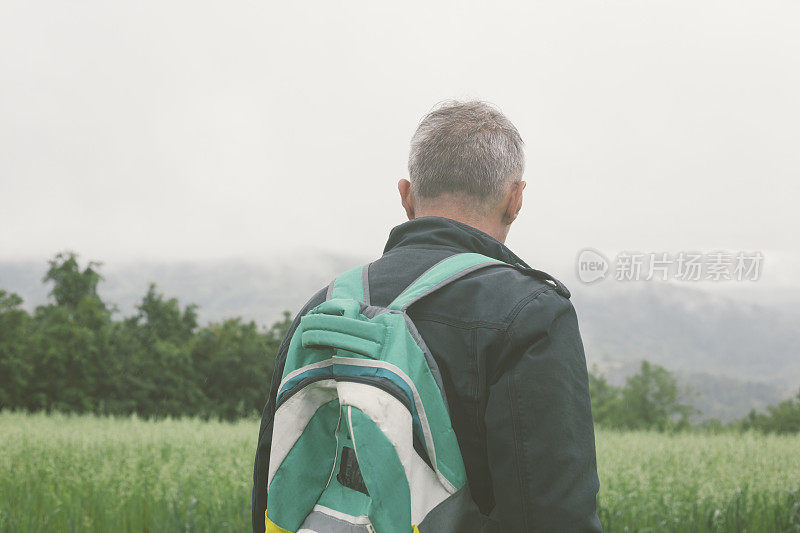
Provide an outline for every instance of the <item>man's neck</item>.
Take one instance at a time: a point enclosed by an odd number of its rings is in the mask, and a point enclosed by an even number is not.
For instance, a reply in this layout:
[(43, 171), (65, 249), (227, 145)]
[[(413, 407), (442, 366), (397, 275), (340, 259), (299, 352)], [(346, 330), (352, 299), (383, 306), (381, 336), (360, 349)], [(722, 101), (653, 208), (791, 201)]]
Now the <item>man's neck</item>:
[(420, 218), (428, 216), (433, 216), (446, 218), (457, 221), (477, 229), (491, 236), (500, 242), (505, 243), (509, 228), (509, 226), (493, 221), (487, 217), (483, 217), (459, 212), (455, 212), (444, 209), (437, 209), (435, 210), (428, 210), (416, 214), (415, 218)]

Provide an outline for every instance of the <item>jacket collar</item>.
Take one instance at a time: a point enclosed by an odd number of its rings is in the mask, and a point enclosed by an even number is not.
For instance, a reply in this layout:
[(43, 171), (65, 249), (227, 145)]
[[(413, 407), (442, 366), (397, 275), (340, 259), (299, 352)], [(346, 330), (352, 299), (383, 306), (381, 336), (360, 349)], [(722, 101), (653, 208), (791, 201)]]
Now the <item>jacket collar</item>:
[(388, 240), (384, 249), (384, 253), (403, 247), (441, 247), (454, 249), (455, 253), (472, 252), (479, 253), (510, 264), (527, 268), (531, 268), (527, 264), (502, 243), (489, 235), (471, 226), (449, 218), (429, 216), (415, 219), (396, 226), (391, 230)]

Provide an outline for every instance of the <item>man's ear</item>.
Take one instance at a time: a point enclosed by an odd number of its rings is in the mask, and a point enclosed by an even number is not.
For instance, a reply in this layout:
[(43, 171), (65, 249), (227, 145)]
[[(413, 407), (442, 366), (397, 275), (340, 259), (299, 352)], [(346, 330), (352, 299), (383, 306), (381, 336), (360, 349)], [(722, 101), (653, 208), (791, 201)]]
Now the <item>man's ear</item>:
[(413, 196), (411, 192), (411, 184), (409, 180), (405, 179), (401, 179), (398, 183), (398, 188), (401, 198), (401, 202), (409, 220), (414, 220), (415, 216), (415, 208)]
[(509, 193), (506, 209), (504, 214), (503, 221), (506, 225), (509, 225), (515, 221), (522, 207), (523, 199), (523, 192), (526, 185), (526, 181), (520, 181), (513, 184)]

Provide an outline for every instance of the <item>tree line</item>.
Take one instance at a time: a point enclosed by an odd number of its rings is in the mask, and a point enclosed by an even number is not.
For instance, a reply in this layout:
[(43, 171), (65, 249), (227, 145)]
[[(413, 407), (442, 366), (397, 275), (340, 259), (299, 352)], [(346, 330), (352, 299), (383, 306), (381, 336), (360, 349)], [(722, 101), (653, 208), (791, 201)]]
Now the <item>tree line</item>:
[[(97, 261), (81, 267), (76, 254), (69, 252), (54, 256), (42, 281), (52, 285), (49, 304), (38, 306), (32, 314), (22, 308), (23, 300), (17, 295), (0, 289), (0, 409), (127, 415), (134, 414), (145, 417), (194, 416), (234, 419), (258, 413), (265, 403), (277, 350), (292, 321), (288, 312), (268, 329), (234, 318), (199, 327), (196, 305), (181, 306), (175, 298), (166, 298), (152, 283), (131, 317), (115, 318), (116, 308), (101, 300), (97, 290), (102, 278)], [(622, 429), (684, 430), (691, 427), (691, 416), (697, 412), (685, 401), (675, 377), (665, 368), (643, 361), (638, 373), (628, 377), (624, 386), (614, 386), (594, 370), (589, 375), (593, 414), (598, 426)], [(783, 433), (800, 431), (800, 392), (797, 397), (768, 408), (767, 413), (752, 413), (727, 428)], [(719, 421), (712, 421), (705, 426), (714, 430), (725, 429)]]
[(251, 415), (264, 405), (276, 352), (290, 322), (289, 313), (267, 330), (235, 318), (198, 327), (196, 305), (180, 306), (176, 299), (164, 297), (152, 283), (132, 316), (117, 320), (111, 317), (116, 309), (103, 301), (96, 290), (102, 278), (94, 261), (81, 269), (75, 253), (65, 253), (52, 258), (43, 281), (52, 284), (49, 304), (40, 306), (31, 314), (22, 308), (23, 301), (18, 295), (0, 290), (0, 408), (105, 414), (152, 416), (197, 416), (233, 419)]
[(725, 424), (718, 419), (709, 419), (698, 425), (691, 424), (692, 416), (702, 414), (687, 401), (691, 397), (692, 391), (681, 390), (676, 378), (666, 368), (642, 360), (638, 373), (626, 378), (624, 386), (614, 386), (595, 370), (589, 373), (589, 382), (593, 416), (596, 424), (606, 428), (635, 430), (642, 429), (662, 431), (703, 430), (712, 432), (756, 430), (767, 433), (800, 433), (800, 392), (793, 398), (788, 399), (774, 406), (768, 406), (765, 414), (753, 410), (744, 418)]

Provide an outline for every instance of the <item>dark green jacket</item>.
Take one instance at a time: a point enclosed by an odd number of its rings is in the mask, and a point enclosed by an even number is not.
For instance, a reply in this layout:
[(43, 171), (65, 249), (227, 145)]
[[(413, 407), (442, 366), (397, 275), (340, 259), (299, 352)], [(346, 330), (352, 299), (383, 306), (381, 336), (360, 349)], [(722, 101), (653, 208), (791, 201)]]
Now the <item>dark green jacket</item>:
[[(472, 497), (487, 518), (482, 530), (509, 533), (539, 531), (601, 531), (595, 508), (598, 485), (593, 424), (589, 396), (587, 369), (576, 317), (566, 287), (546, 274), (528, 266), (499, 241), (474, 228), (446, 218), (425, 217), (399, 225), (392, 230), (383, 255), (369, 266), (371, 305), (387, 306), (404, 288), (435, 263), (455, 253), (476, 252), (510, 263), (518, 268), (488, 268), (471, 273), (411, 306), (407, 311), (440, 367), (454, 427), (460, 445)], [(302, 308), (278, 353), (271, 390), (263, 415), (255, 460), (253, 498), (253, 530), (263, 532), (266, 506), (266, 485), (276, 392), (285, 360), (287, 344), (301, 316), (326, 299), (324, 288)]]

